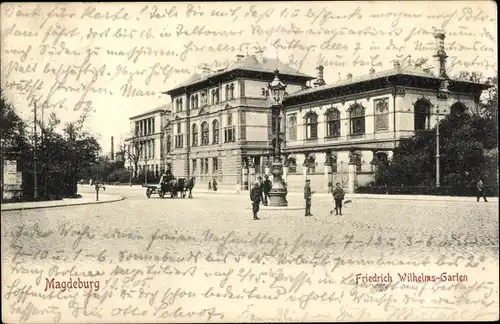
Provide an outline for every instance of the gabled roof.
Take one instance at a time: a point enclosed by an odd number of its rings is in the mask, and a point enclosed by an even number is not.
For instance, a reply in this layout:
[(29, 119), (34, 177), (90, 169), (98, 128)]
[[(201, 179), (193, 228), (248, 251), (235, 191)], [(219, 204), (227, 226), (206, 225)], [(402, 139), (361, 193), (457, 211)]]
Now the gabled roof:
[(248, 55), (231, 64), (227, 67), (205, 76), (198, 73), (194, 74), (181, 84), (170, 90), (170, 91), (201, 82), (215, 76), (220, 75), (237, 70), (242, 70), (260, 72), (274, 73), (277, 68), (280, 74), (300, 77), (312, 80), (314, 77), (305, 74), (276, 59), (268, 58), (264, 58), (262, 62), (260, 62), (255, 55)]
[(169, 112), (171, 111), (172, 103), (168, 103), (168, 104), (149, 109), (137, 115), (133, 116), (129, 118), (131, 120), (138, 119), (138, 118), (153, 114), (157, 112)]
[[(308, 94), (322, 91), (351, 84), (354, 84), (377, 79), (398, 75), (405, 75), (435, 79), (441, 79), (434, 75), (430, 70), (426, 70), (422, 67), (418, 66), (407, 65), (391, 69), (360, 76), (339, 80), (335, 83), (306, 89), (295, 92), (288, 95), (287, 98), (291, 98)], [(460, 82), (481, 85), (486, 86), (486, 84), (456, 78), (449, 80)]]

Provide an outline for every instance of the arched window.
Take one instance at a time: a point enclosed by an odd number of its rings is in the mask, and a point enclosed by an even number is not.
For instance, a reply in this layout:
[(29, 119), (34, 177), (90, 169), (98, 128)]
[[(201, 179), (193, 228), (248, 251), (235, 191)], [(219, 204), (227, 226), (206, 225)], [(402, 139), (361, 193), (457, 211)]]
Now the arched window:
[(350, 116), (349, 115), (350, 121), (350, 134), (355, 135), (360, 135), (365, 133), (365, 109), (362, 105), (356, 104), (352, 105), (349, 110)]
[(230, 100), (234, 99), (234, 84), (232, 83), (229, 88), (229, 98)]
[(233, 142), (235, 142), (235, 128), (233, 125), (232, 119), (232, 115), (230, 112), (227, 116), (227, 125), (224, 130), (224, 143)]
[(431, 104), (426, 100), (418, 99), (414, 106), (414, 130), (416, 131), (420, 130), (424, 130), (428, 128), (430, 124), (430, 112)]
[(213, 141), (213, 144), (218, 144), (219, 142), (219, 123), (217, 119), (214, 119), (212, 122)]
[(198, 144), (198, 128), (197, 124), (194, 123), (192, 126), (192, 146), (197, 146)]
[(460, 102), (455, 102), (450, 108), (450, 114), (453, 115), (459, 116), (464, 114), (467, 112), (467, 108), (464, 104)]
[(229, 95), (229, 91), (230, 87), (231, 86), (227, 85), (225, 87), (225, 99), (228, 100), (230, 99)]
[(201, 145), (208, 145), (209, 143), (209, 126), (207, 122), (206, 121), (201, 124), (201, 133), (202, 137), (201, 141)]
[(212, 93), (212, 104), (218, 104), (219, 102), (219, 89), (214, 89)]
[(199, 108), (199, 95), (196, 95), (195, 98), (195, 103), (194, 101), (195, 107), (195, 109)]
[(317, 139), (317, 127), (318, 121), (317, 123), (318, 118), (317, 114), (313, 112), (309, 112), (305, 117), (306, 131), (306, 139)]
[(166, 151), (167, 153), (171, 152), (171, 135), (169, 135), (167, 136), (166, 145)]
[(333, 109), (329, 109), (325, 115), (326, 115), (326, 136), (329, 137), (339, 137), (341, 128), (340, 113), (338, 109), (334, 108)]

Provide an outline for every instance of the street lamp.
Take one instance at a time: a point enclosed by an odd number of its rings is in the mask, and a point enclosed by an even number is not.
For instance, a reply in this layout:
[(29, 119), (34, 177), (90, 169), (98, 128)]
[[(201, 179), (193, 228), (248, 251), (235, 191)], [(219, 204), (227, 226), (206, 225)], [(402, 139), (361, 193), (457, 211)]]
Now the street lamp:
[(270, 194), (270, 206), (287, 206), (287, 202), (286, 198), (287, 192), (284, 186), (282, 178), (283, 172), (283, 163), (281, 157), (280, 128), (280, 123), (283, 106), (283, 101), (287, 85), (282, 82), (279, 78), (279, 70), (274, 70), (275, 76), (273, 81), (268, 84), (269, 97), (271, 102), (272, 115), (276, 124), (275, 127), (274, 149), (273, 154), (274, 152), (273, 162), (271, 166), (271, 174), (273, 175), (272, 188)]
[[(440, 120), (440, 109), (438, 104), (436, 107), (436, 187), (440, 187), (440, 136), (439, 132)], [(446, 112), (444, 108), (442, 112)]]
[(99, 201), (99, 191), (100, 187), (99, 178), (99, 156), (97, 156), (96, 159), (96, 180), (95, 185), (96, 197), (96, 201)]

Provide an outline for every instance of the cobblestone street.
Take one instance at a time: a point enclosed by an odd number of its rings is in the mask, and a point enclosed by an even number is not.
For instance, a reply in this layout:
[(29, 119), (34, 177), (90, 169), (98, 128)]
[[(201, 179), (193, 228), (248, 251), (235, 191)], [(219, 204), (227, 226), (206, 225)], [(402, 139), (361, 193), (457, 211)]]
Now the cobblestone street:
[[(245, 270), (270, 267), (284, 272), (282, 279), (293, 286), (287, 275), (296, 278), (301, 271), (318, 277), (317, 269), (322, 269), (322, 276), (337, 283), (330, 290), (346, 296), (340, 307), (362, 303), (368, 297), (352, 290), (356, 283), (338, 282), (342, 278), (352, 278), (354, 273), (373, 273), (390, 272), (394, 278), (400, 273), (415, 272), (463, 273), (468, 276), (468, 287), (475, 285), (476, 298), (467, 294), (467, 302), (462, 300), (464, 309), (470, 309), (470, 313), (432, 315), (412, 308), (404, 311), (396, 307), (396, 300), (404, 301), (404, 295), (391, 294), (378, 311), (373, 310), (371, 315), (351, 309), (344, 319), (385, 319), (389, 316), (397, 320), (411, 313), (410, 318), (435, 319), (462, 317), (467, 318), (484, 318), (492, 315), (491, 310), (498, 307), (498, 255), (499, 239), (497, 203), (476, 203), (474, 198), (465, 198), (463, 202), (374, 200), (370, 199), (356, 199), (344, 209), (344, 216), (338, 217), (328, 214), (333, 205), (328, 197), (313, 197), (313, 217), (304, 217), (303, 210), (280, 211), (262, 209), (259, 215), (261, 221), (253, 221), (247, 192), (237, 195), (194, 193), (194, 199), (146, 198), (142, 189), (108, 189), (107, 194), (118, 193), (127, 198), (122, 201), (106, 204), (7, 212), (2, 213), (2, 246), (4, 266), (22, 262), (23, 266), (49, 264), (40, 257), (44, 252), (51, 265), (74, 261), (83, 270), (95, 269), (97, 264), (111, 270), (117, 263), (122, 267), (136, 267), (159, 266), (166, 263), (181, 269), (180, 264), (195, 264), (205, 271), (212, 270), (227, 274), (227, 281), (209, 291), (223, 290), (227, 296), (227, 283), (232, 283), (230, 290), (236, 294), (237, 282), (229, 273), (241, 275)], [(320, 300), (312, 298), (318, 304), (306, 312), (289, 314), (290, 318), (327, 319), (334, 315), (312, 311), (326, 306)], [(245, 313), (244, 303), (234, 301), (234, 310), (224, 314), (226, 320), (258, 320)], [(306, 287), (284, 288), (288, 303), (301, 291), (307, 295)], [(209, 306), (220, 310), (229, 297), (220, 297)], [(186, 292), (194, 284), (180, 278), (179, 283)], [(488, 294), (487, 303), (479, 306), (478, 294)], [(191, 302), (177, 301), (169, 304), (181, 305), (185, 308), (193, 308)], [(296, 206), (303, 203), (298, 195), (288, 199)], [(270, 314), (267, 320), (286, 320), (286, 317)], [(173, 281), (155, 281), (155, 285), (170, 285)], [(9, 282), (20, 272), (11, 270)], [(276, 289), (262, 283), (269, 294)], [(51, 230), (55, 233), (43, 236), (40, 232)], [(264, 301), (257, 298), (251, 303), (257, 305)], [(485, 290), (477, 290), (481, 281)], [(212, 285), (211, 278), (205, 278), (208, 285)], [(461, 304), (454, 300), (453, 309)], [(140, 277), (142, 273), (135, 272), (134, 278)], [(153, 320), (160, 318), (152, 311)], [(210, 320), (221, 320), (214, 315)], [(115, 294), (114, 302), (121, 299)], [(170, 315), (162, 318), (174, 320)], [(346, 284), (349, 290), (340, 289)], [(372, 286), (365, 288), (372, 292)]]

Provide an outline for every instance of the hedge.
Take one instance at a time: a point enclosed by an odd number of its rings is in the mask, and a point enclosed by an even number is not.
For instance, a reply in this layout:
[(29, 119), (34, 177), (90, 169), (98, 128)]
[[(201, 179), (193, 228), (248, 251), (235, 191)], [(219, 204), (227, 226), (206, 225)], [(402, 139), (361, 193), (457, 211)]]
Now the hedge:
[[(403, 195), (425, 195), (448, 196), (476, 196), (477, 192), (477, 188), (474, 186), (465, 186), (461, 187), (457, 186), (442, 186), (438, 187), (434, 186), (363, 186), (356, 188), (355, 193), (372, 194), (380, 194)], [(485, 190), (486, 196), (493, 196), (498, 197), (498, 186), (485, 186)]]

